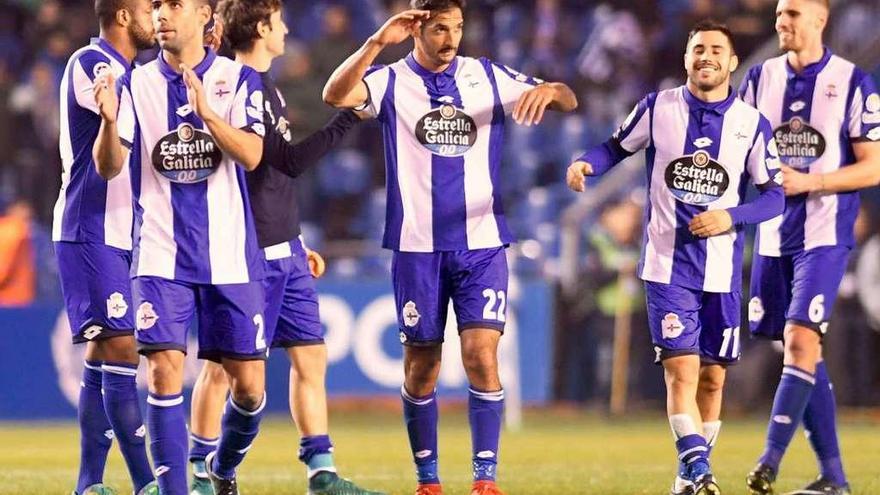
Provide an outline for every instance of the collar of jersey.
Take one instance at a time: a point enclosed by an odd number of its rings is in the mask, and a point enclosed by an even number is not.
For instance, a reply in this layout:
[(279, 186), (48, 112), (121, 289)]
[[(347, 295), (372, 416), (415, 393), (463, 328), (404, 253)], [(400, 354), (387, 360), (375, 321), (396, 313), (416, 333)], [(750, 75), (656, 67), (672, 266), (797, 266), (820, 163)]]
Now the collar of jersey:
[(729, 88), (729, 94), (727, 98), (723, 100), (715, 102), (706, 102), (698, 98), (692, 94), (687, 86), (683, 84), (682, 88), (685, 100), (691, 110), (701, 110), (710, 111), (720, 115), (723, 114), (730, 108), (737, 96), (733, 88)]
[(95, 37), (91, 39), (91, 44), (97, 45), (109, 54), (126, 68), (130, 68), (132, 66), (132, 62), (127, 61), (108, 41), (99, 37)]
[[(163, 55), (163, 51), (160, 51), (158, 57), (158, 62), (161, 74), (169, 81), (174, 82), (182, 82), (182, 74), (174, 70), (165, 60)], [(193, 69), (197, 76), (202, 79), (205, 73), (212, 64), (216, 58), (216, 54), (213, 50), (206, 48), (206, 54), (202, 61), (197, 64)]]
[(424, 79), (425, 78), (433, 77), (443, 75), (454, 79), (458, 63), (458, 57), (456, 56), (446, 69), (440, 72), (433, 72), (420, 65), (416, 60), (412, 52), (405, 59), (406, 63), (411, 70)]
[(789, 79), (800, 76), (801, 77), (814, 77), (822, 70), (823, 70), (828, 63), (832, 55), (831, 50), (827, 47), (823, 47), (823, 54), (820, 60), (808, 65), (798, 74), (791, 66), (786, 56), (786, 61), (785, 65), (787, 73)]

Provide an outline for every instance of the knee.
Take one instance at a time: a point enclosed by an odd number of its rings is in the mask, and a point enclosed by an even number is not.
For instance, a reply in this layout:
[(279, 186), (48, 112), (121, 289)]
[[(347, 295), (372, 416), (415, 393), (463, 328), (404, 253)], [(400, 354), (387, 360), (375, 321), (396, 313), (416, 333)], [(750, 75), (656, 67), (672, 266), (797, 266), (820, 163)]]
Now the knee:
[(699, 388), (703, 393), (712, 394), (716, 394), (720, 393), (723, 389), (724, 383), (724, 378), (710, 375), (701, 377), (699, 383)]
[(818, 336), (809, 329), (800, 329), (790, 332), (786, 337), (785, 344), (785, 354), (791, 359), (798, 362), (818, 360), (820, 346)]
[(688, 372), (685, 370), (668, 370), (665, 374), (667, 385), (672, 388), (693, 388), (698, 386), (700, 380), (698, 374)]
[(494, 373), (497, 369), (497, 356), (493, 349), (477, 348), (465, 350), (462, 355), (464, 367), (468, 373), (481, 374), (485, 374)]
[(258, 394), (256, 390), (233, 390), (231, 396), (237, 406), (248, 411), (254, 411), (262, 406), (264, 398), (264, 391), (260, 390)]
[(169, 395), (178, 393), (182, 390), (181, 376), (182, 370), (177, 369), (175, 365), (169, 361), (159, 360), (150, 364), (148, 376), (150, 387), (154, 392), (163, 395)]
[(209, 361), (205, 363), (202, 372), (203, 380), (209, 385), (227, 384), (227, 378), (226, 373), (221, 365)]

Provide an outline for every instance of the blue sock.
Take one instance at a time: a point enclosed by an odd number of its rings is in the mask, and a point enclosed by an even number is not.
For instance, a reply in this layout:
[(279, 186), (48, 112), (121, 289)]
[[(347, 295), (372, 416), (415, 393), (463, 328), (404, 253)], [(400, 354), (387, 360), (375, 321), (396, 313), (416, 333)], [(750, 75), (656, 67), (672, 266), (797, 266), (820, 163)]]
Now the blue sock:
[(266, 401), (265, 393), (261, 402), (255, 410), (249, 411), (236, 404), (231, 395), (228, 401), (226, 409), (222, 419), (222, 432), (216, 455), (213, 459), (212, 471), (221, 478), (230, 479), (235, 476), (235, 469), (243, 460), (247, 452), (250, 448), (259, 431), (259, 426)]
[[(720, 420), (703, 422), (704, 436), (707, 445), (706, 458), (710, 459), (714, 447), (717, 441), (722, 422)], [(687, 465), (680, 461), (679, 464), (679, 476), (685, 477), (687, 473)]]
[(148, 397), (147, 420), (150, 436), (150, 447), (156, 476), (162, 495), (188, 495), (187, 478), (187, 434), (186, 421), (182, 393), (164, 396), (150, 393)]
[(494, 481), (496, 476), (498, 450), (502, 418), (504, 406), (504, 394), (503, 390), (492, 392), (482, 392), (470, 387), (469, 392), (468, 408), (472, 442), (473, 462), (473, 477), (475, 481)]
[(200, 461), (204, 462), (208, 454), (216, 450), (219, 443), (219, 437), (210, 439), (190, 433), (191, 446), (189, 452), (189, 461), (192, 463)]
[(332, 472), (336, 472), (335, 466), (332, 454), (333, 448), (329, 435), (315, 435), (301, 438), (299, 453), (299, 460), (306, 464), (308, 470), (307, 477), (311, 478), (316, 474), (323, 471)]
[(803, 416), (803, 421), (811, 445), (819, 461), (822, 476), (840, 485), (846, 485), (846, 477), (843, 470), (836, 428), (836, 403), (831, 382), (824, 361), (817, 363), (816, 376), (816, 384), (813, 390)]
[(680, 473), (683, 477), (693, 480), (698, 476), (709, 471), (709, 464), (708, 455), (709, 449), (705, 439), (698, 431), (692, 417), (684, 413), (669, 416), (670, 425), (674, 436), (680, 464), (683, 468)]
[(79, 398), (78, 411), (78, 420), (81, 434), (80, 443), (81, 448), (80, 467), (76, 491), (81, 494), (88, 486), (102, 482), (107, 456), (112, 443), (113, 431), (105, 413), (102, 395), (102, 375), (100, 362), (85, 361)]
[(437, 441), (437, 428), (439, 416), (435, 392), (425, 397), (417, 397), (410, 395), (403, 386), (401, 392), (403, 403), (404, 417), (407, 427), (412, 452), (417, 471), (418, 483), (423, 484), (439, 484)]
[(765, 450), (758, 462), (771, 467), (774, 471), (778, 471), (781, 460), (791, 440), (801, 421), (815, 383), (815, 378), (813, 374), (793, 366), (784, 366), (782, 376), (777, 389), (771, 413), (771, 419), (769, 423)]
[(135, 494), (154, 479), (146, 452), (145, 432), (136, 386), (137, 365), (104, 363), (102, 367), (103, 377), (103, 401), (107, 416), (112, 426), (120, 449), (126, 462), (133, 483)]

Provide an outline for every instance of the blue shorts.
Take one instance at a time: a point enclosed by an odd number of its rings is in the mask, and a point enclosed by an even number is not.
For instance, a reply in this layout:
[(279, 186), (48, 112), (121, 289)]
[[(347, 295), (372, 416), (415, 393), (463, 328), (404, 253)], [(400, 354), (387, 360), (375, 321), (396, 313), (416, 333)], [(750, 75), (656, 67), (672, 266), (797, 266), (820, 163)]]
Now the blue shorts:
[(134, 322), (132, 304), (130, 272), (131, 252), (100, 244), (64, 242), (54, 242), (63, 295), (70, 325), (74, 344), (134, 334)]
[(404, 345), (423, 346), (437, 345), (443, 343), (449, 302), (451, 298), (456, 317), (459, 331), (475, 328), (486, 328), (504, 331), (507, 297), (508, 269), (504, 247), (485, 249), (438, 252), (432, 253), (394, 252), (392, 262), (392, 277), (401, 341)]
[(194, 315), (198, 318), (198, 358), (218, 361), (222, 358), (245, 360), (265, 359), (268, 353), (263, 312), (264, 300), (263, 289), (260, 281), (240, 284), (210, 285), (195, 284), (156, 277), (143, 276), (133, 278), (132, 288), (136, 307), (136, 335), (139, 351), (143, 354), (161, 350), (179, 350), (186, 353), (187, 332)]
[[(306, 253), (300, 240), (296, 239), (289, 242), (264, 249), (267, 258), (266, 265), (266, 278), (262, 281), (265, 294), (266, 337), (271, 347), (289, 347), (305, 345), (315, 345), (324, 343), (324, 333), (319, 314), (318, 297), (315, 285), (315, 281), (310, 272)], [(276, 256), (282, 256), (276, 259), (268, 259)], [(276, 255), (279, 250), (283, 251)]]
[(645, 285), (649, 326), (656, 354), (655, 362), (680, 355), (699, 355), (702, 362), (712, 364), (731, 364), (740, 360), (740, 326), (741, 296), (740, 292), (722, 293), (713, 293), (667, 284), (646, 281)]
[(825, 335), (841, 281), (846, 270), (850, 248), (841, 246), (824, 246), (791, 255), (771, 257), (755, 254), (753, 261), (750, 287), (749, 316), (750, 332), (757, 337), (782, 340), (787, 322), (811, 328), (821, 335)]

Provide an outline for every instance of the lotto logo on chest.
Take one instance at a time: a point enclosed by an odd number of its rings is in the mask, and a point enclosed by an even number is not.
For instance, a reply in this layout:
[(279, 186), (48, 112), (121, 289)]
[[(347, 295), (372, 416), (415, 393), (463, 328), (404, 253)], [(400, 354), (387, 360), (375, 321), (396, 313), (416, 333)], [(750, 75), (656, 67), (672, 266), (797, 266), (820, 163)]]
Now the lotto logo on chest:
[(694, 205), (706, 205), (722, 197), (730, 186), (730, 178), (726, 169), (705, 151), (699, 151), (692, 155), (680, 157), (669, 164), (665, 171), (665, 182), (670, 191), (679, 201)]
[(190, 123), (181, 123), (176, 130), (165, 135), (156, 144), (151, 155), (151, 160), (155, 170), (172, 182), (183, 183), (194, 183), (202, 181), (215, 172), (222, 159), (222, 153), (211, 135), (195, 128)]
[(422, 145), (433, 153), (441, 156), (452, 157), (464, 155), (475, 144), (477, 137), (477, 126), (473, 118), (451, 104), (447, 103), (421, 117), (416, 124), (415, 136)]
[(799, 117), (795, 117), (774, 130), (774, 137), (777, 145), (780, 158), (786, 165), (796, 168), (803, 168), (820, 158), (824, 154), (826, 147), (826, 142), (822, 134)]

